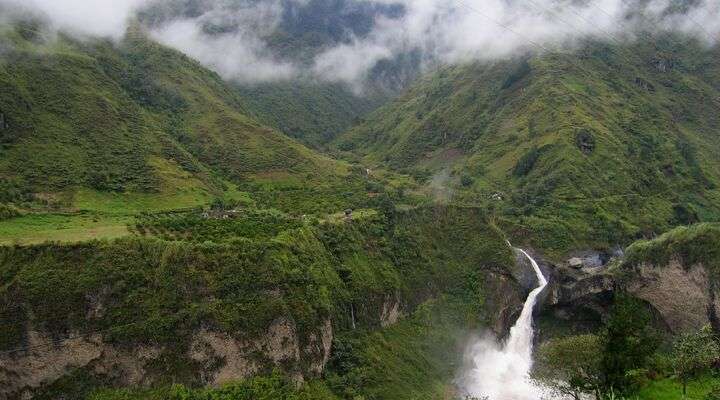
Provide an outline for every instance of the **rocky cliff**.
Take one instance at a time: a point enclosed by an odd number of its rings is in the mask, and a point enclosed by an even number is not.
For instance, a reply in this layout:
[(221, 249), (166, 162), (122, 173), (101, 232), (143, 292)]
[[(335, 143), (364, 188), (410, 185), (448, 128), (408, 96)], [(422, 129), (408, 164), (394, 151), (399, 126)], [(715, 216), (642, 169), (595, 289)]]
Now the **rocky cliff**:
[(709, 323), (719, 330), (718, 317), (720, 311), (718, 269), (720, 262), (720, 229), (717, 224), (699, 224), (694, 226), (677, 228), (653, 240), (639, 241), (628, 247), (626, 252), (615, 251), (611, 254), (588, 251), (581, 254), (573, 254), (564, 262), (545, 267), (551, 272), (551, 283), (543, 309), (543, 318), (555, 325), (563, 325), (572, 330), (593, 330), (600, 326), (608, 313), (616, 293), (622, 291), (644, 302), (657, 318), (659, 325), (669, 334), (678, 334), (699, 329)]

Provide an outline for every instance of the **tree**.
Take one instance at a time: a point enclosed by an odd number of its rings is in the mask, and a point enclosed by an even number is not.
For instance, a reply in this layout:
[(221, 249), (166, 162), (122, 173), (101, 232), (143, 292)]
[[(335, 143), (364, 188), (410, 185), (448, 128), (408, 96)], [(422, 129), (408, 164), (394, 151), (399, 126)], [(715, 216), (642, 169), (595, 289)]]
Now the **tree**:
[(396, 221), (396, 208), (395, 204), (392, 200), (387, 193), (383, 193), (378, 200), (378, 208), (381, 215), (385, 218), (389, 230), (391, 233), (394, 229)]
[(720, 358), (720, 348), (709, 324), (698, 332), (682, 335), (675, 343), (673, 347), (673, 363), (675, 371), (682, 384), (682, 390), (683, 398), (685, 398), (688, 380), (694, 376), (710, 367), (712, 363)]
[(660, 343), (660, 338), (657, 331), (654, 327), (651, 314), (643, 303), (634, 298), (620, 294), (616, 299), (602, 337), (603, 345), (603, 358), (602, 363), (605, 380), (605, 389), (613, 388), (621, 392), (626, 391), (630, 385), (629, 372), (643, 369), (646, 365), (648, 357), (654, 353)]
[(461, 185), (464, 187), (469, 187), (473, 185), (474, 184), (474, 180), (470, 175), (464, 174), (461, 177)]
[(597, 397), (603, 381), (602, 370), (602, 363), (603, 345), (600, 337), (590, 334), (586, 334), (552, 340), (542, 345), (539, 351), (533, 377), (541, 383), (563, 395), (570, 396), (575, 399), (579, 400), (583, 394), (593, 394)]

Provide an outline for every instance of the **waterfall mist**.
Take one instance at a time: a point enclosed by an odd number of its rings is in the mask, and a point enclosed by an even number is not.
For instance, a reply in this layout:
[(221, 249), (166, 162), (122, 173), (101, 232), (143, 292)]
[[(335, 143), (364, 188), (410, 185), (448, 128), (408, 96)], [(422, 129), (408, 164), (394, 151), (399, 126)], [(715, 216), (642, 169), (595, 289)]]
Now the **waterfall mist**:
[(529, 259), (538, 280), (538, 286), (528, 295), (519, 318), (511, 329), (509, 337), (505, 343), (500, 343), (491, 335), (475, 340), (468, 348), (466, 357), (470, 360), (470, 366), (462, 375), (458, 382), (463, 395), (481, 399), (486, 398), (490, 400), (538, 400), (545, 397), (543, 389), (532, 382), (529, 376), (532, 366), (532, 359), (534, 332), (533, 327), (533, 311), (538, 296), (547, 285), (547, 281), (535, 260), (523, 250), (516, 249)]

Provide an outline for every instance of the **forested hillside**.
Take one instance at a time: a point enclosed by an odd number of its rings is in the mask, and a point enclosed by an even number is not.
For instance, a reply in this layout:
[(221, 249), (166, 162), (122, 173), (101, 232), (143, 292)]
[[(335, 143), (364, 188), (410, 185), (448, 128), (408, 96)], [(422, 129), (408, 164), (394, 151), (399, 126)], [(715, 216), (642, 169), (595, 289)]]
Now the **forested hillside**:
[(376, 108), (386, 100), (387, 96), (379, 93), (354, 94), (347, 85), (300, 81), (302, 82), (282, 82), (245, 85), (233, 84), (239, 92), (246, 109), (266, 125), (271, 126), (313, 148), (321, 148), (359, 121), (362, 117)]
[[(108, 207), (134, 210), (146, 208), (165, 209), (188, 207), (210, 203), (213, 199), (227, 197), (236, 200), (249, 200), (241, 191), (255, 191), (259, 202), (299, 211), (310, 211), (328, 208), (338, 210), (365, 200), (354, 196), (365, 191), (366, 177), (357, 172), (353, 175), (348, 165), (323, 156), (249, 117), (238, 94), (216, 75), (185, 56), (148, 40), (140, 32), (130, 33), (120, 44), (98, 40), (78, 41), (65, 36), (56, 41), (44, 35), (39, 26), (27, 23), (4, 30), (2, 36), (6, 49), (0, 69), (0, 109), (4, 119), (0, 173), (3, 178), (0, 201), (20, 208), (45, 207), (68, 210), (78, 209), (108, 211)], [(280, 199), (273, 193), (281, 190), (285, 195)]]
[(614, 245), (641, 235), (652, 235), (679, 224), (720, 218), (718, 143), (720, 72), (718, 47), (710, 48), (692, 38), (675, 35), (653, 36), (634, 44), (587, 42), (573, 53), (557, 52), (517, 57), (511, 60), (447, 67), (418, 81), (406, 94), (366, 118), (366, 122), (348, 132), (335, 142), (340, 150), (359, 154), (369, 163), (390, 166), (429, 181), (431, 186), (440, 181), (444, 191), (453, 192), (457, 201), (491, 202), (519, 229), (530, 229), (542, 248), (564, 250), (587, 243)]
[[(252, 221), (269, 226), (265, 213), (246, 213), (230, 221), (216, 221), (238, 229), (217, 237), (198, 231), (199, 224), (183, 224), (180, 216), (169, 215), (178, 230), (194, 234), (194, 241), (179, 236), (170, 242), (152, 237), (168, 231), (160, 220), (147, 224), (131, 238), (113, 241), (0, 248), (0, 268), (5, 284), (0, 291), (0, 396), (12, 399), (32, 394), (38, 399), (73, 398), (175, 398), (180, 395), (171, 383), (200, 387), (238, 382), (236, 399), (256, 398), (251, 393), (295, 395), (289, 379), (326, 380), (311, 384), (311, 398), (350, 398), (367, 394), (369, 398), (434, 398), (444, 392), (457, 364), (466, 328), (482, 326), (503, 331), (523, 292), (512, 272), (512, 256), (501, 235), (478, 210), (438, 207), (399, 213), (390, 211), (355, 221), (314, 224), (275, 213), (275, 220), (291, 222), (271, 233), (254, 230)], [(274, 368), (278, 374), (276, 380), (239, 380), (257, 375), (270, 375)]]
[(367, 36), (381, 18), (398, 18), (403, 15), (403, 7), (397, 4), (369, 1), (358, 2), (343, 0), (313, 0), (305, 2), (286, 1), (278, 2), (279, 13), (271, 3), (266, 11), (260, 3), (238, 1), (232, 2), (191, 0), (187, 1), (152, 1), (138, 12), (139, 22), (149, 29), (159, 29), (174, 22), (191, 19), (202, 25), (202, 34), (213, 40), (240, 37), (248, 22), (243, 16), (255, 8), (271, 14), (278, 13), (272, 20), (260, 25), (260, 39), (274, 61), (291, 63), (305, 72), (291, 78), (282, 77), (264, 82), (230, 79), (239, 91), (247, 109), (261, 121), (312, 147), (321, 147), (406, 86), (417, 74), (419, 59), (407, 55), (386, 60), (376, 65), (362, 81), (362, 89), (330, 77), (314, 76), (306, 71), (313, 68), (314, 57), (331, 47), (349, 43), (353, 40)]

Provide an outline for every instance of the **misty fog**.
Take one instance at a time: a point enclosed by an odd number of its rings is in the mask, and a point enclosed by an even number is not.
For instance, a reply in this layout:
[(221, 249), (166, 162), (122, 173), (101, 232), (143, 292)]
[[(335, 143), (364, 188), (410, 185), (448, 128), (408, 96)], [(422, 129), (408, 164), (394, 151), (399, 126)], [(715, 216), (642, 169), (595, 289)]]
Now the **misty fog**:
[[(696, 36), (710, 45), (720, 33), (720, 0), (701, 0), (681, 8), (677, 0), (651, 0), (643, 3), (626, 0), (529, 0), (525, 1), (495, 0), (348, 0), (346, 6), (348, 14), (358, 4), (396, 5), (402, 12), (397, 15), (376, 14), (368, 32), (360, 35), (348, 31), (341, 40), (315, 49), (304, 58), (279, 56), (268, 44), (288, 6), (304, 6), (316, 0), (203, 0), (193, 14), (160, 21), (147, 29), (154, 38), (195, 58), (228, 79), (247, 83), (289, 79), (300, 75), (360, 85), (377, 62), (411, 51), (419, 51), (424, 65), (492, 59), (507, 56), (519, 50), (542, 50), (558, 46), (570, 46), (577, 40), (588, 36), (608, 40), (632, 40), (636, 29), (663, 30), (679, 30)], [(119, 39), (138, 11), (164, 1), (153, 0), (0, 0), (5, 16), (32, 13), (42, 15), (51, 22), (51, 28), (80, 36), (107, 36)], [(207, 26), (232, 26), (233, 29), (208, 31)]]

